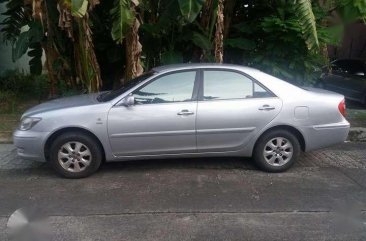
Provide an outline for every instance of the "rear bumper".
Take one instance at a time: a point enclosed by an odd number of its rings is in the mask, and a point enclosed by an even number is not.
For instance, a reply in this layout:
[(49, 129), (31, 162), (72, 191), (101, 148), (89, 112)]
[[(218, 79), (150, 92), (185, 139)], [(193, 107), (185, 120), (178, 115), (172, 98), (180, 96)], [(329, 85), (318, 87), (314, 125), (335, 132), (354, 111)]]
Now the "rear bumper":
[(304, 134), (306, 145), (305, 149), (308, 151), (326, 147), (344, 142), (347, 139), (350, 127), (350, 125), (345, 119), (343, 122), (337, 123), (328, 124), (312, 126), (308, 127), (301, 128)]
[(13, 135), (13, 140), (15, 147), (16, 147), (18, 156), (24, 159), (39, 161), (43, 162), (46, 161), (45, 159), (43, 147), (44, 146), (44, 142), (49, 133), (47, 132), (42, 132), (24, 131), (16, 130)]

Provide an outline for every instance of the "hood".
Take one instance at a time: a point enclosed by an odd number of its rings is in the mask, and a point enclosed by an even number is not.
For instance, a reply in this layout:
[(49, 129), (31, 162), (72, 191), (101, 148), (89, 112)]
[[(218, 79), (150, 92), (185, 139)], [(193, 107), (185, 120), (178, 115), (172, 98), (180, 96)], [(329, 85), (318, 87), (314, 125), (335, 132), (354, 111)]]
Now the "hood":
[(76, 95), (78, 96), (67, 97), (55, 99), (35, 106), (27, 110), (22, 116), (22, 118), (25, 116), (29, 116), (44, 112), (50, 111), (67, 108), (73, 107), (77, 107), (90, 105), (97, 104), (99, 103), (96, 98), (101, 93), (91, 93), (93, 94)]

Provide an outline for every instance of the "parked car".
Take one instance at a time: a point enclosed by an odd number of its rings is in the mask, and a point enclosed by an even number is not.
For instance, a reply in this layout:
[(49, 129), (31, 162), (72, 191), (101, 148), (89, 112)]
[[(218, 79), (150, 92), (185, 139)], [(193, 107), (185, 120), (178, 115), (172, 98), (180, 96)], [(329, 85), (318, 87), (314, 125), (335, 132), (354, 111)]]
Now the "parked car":
[(345, 107), (344, 96), (320, 89), (300, 88), (255, 69), (241, 66), (208, 64), (186, 64), (158, 67), (131, 81), (129, 85), (111, 92), (97, 93), (58, 99), (41, 104), (30, 109), (23, 114), (19, 128), (14, 134), (14, 142), (19, 156), (30, 159), (49, 162), (58, 173), (69, 178), (78, 178), (85, 177), (97, 171), (103, 160), (112, 161), (140, 159), (191, 157), (231, 156), (248, 157), (253, 156), (255, 161), (262, 170), (270, 172), (282, 172), (292, 166), (302, 151), (308, 151), (343, 142), (347, 137), (350, 125), (345, 118)]
[(341, 60), (336, 60), (331, 63), (331, 69), (329, 74), (327, 70), (323, 73), (320, 80), (318, 84), (319, 87), (340, 93), (344, 95), (348, 99), (356, 101), (366, 105), (366, 63), (364, 60), (348, 59), (339, 59)]

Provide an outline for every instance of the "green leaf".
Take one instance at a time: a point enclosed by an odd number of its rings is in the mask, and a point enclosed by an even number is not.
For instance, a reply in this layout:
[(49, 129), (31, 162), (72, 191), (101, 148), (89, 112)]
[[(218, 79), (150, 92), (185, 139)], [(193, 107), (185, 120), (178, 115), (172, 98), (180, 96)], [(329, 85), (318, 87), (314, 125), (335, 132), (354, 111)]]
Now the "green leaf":
[(82, 18), (86, 14), (88, 7), (88, 0), (72, 0), (71, 3), (72, 3), (71, 8), (71, 12), (73, 16)]
[(251, 50), (255, 48), (256, 46), (256, 42), (248, 39), (242, 38), (233, 38), (231, 39), (226, 39), (225, 41), (225, 45), (235, 48), (238, 48), (244, 50)]
[(207, 37), (202, 34), (198, 33), (199, 32), (194, 32), (192, 38), (193, 43), (197, 46), (205, 50), (211, 50), (212, 48), (212, 44)]
[(299, 24), (301, 25), (303, 37), (309, 50), (317, 48), (319, 48), (319, 44), (316, 25), (316, 22), (314, 14), (312, 10), (311, 0), (295, 0), (293, 4), (294, 4), (294, 11), (298, 19)]
[(26, 32), (22, 32), (19, 36), (12, 50), (12, 58), (13, 62), (14, 62), (21, 58), (26, 52), (29, 46), (29, 33), (28, 31)]
[(115, 0), (114, 2), (114, 6), (111, 10), (110, 12), (112, 19), (112, 29), (111, 31), (112, 39), (118, 43), (122, 43), (124, 38), (126, 34), (133, 22), (135, 17), (133, 12), (131, 10), (130, 1), (128, 0)]
[(202, 8), (202, 6), (205, 1), (203, 0), (178, 0), (179, 5), (181, 13), (186, 20), (190, 23), (192, 23), (196, 18), (200, 12)]
[(30, 46), (30, 51), (28, 52), (28, 56), (31, 58), (29, 62), (30, 69), (30, 73), (36, 75), (40, 75), (42, 72), (42, 56), (43, 52), (42, 47), (40, 43), (35, 43), (31, 45)]
[(43, 32), (43, 28), (41, 22), (39, 21), (32, 21), (29, 25), (28, 35), (29, 37), (29, 42), (32, 43), (41, 42), (44, 36)]
[(183, 61), (183, 57), (181, 52), (173, 51), (175, 50), (169, 50), (171, 51), (164, 52), (161, 56), (161, 60), (162, 64), (166, 65), (167, 64), (182, 63)]
[(343, 34), (344, 30), (342, 25), (338, 25), (340, 26), (325, 27), (321, 28), (318, 29), (318, 36), (320, 41), (327, 44), (336, 46), (340, 44)]

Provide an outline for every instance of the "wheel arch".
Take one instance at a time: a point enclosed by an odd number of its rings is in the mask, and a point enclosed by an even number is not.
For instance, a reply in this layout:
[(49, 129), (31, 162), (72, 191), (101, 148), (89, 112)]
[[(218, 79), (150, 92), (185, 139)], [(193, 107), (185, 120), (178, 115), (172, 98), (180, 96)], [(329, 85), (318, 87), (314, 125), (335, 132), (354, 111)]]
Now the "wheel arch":
[(302, 151), (305, 151), (306, 149), (306, 144), (305, 139), (302, 133), (296, 128), (292, 126), (288, 125), (277, 125), (269, 128), (262, 133), (261, 134), (257, 139), (254, 146), (253, 150), (254, 150), (258, 143), (261, 137), (267, 133), (274, 130), (286, 130), (295, 135), (298, 140)]
[(103, 162), (105, 159), (105, 151), (103, 146), (101, 142), (97, 136), (89, 130), (86, 129), (81, 127), (65, 127), (56, 131), (49, 136), (46, 141), (44, 145), (44, 152), (45, 160), (47, 161), (49, 160), (50, 148), (54, 140), (61, 135), (68, 132), (80, 132), (92, 138), (96, 141), (102, 152)]

